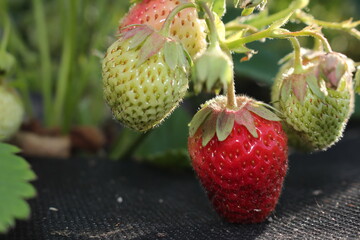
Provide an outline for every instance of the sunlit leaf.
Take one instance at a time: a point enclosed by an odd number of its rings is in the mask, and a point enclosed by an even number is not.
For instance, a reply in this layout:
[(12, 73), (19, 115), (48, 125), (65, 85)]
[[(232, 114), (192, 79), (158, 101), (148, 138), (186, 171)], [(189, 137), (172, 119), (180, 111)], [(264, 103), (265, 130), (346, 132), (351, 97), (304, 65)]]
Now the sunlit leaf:
[(32, 170), (30, 169), (30, 165), (22, 158), (14, 154), (20, 151), (15, 147), (4, 143), (0, 143), (0, 233), (6, 232), (9, 228), (15, 226), (15, 219), (27, 219), (30, 214), (30, 208), (25, 199), (31, 198), (35, 196), (36, 192), (34, 188), (28, 181), (33, 181), (36, 177)]

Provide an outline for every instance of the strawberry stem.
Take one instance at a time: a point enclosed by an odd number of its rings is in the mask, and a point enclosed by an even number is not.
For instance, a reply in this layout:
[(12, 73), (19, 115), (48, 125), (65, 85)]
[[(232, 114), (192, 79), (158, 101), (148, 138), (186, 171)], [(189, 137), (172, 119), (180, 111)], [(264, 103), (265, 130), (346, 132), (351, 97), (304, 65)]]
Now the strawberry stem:
[[(309, 0), (296, 0), (289, 5), (289, 7), (279, 12), (269, 16), (262, 18), (257, 18), (251, 19), (245, 22), (247, 24), (259, 29), (271, 24), (277, 21), (278, 20), (285, 18), (287, 16), (292, 12), (296, 10), (304, 8), (309, 4)], [(234, 23), (238, 22), (238, 18), (234, 20), (225, 25), (230, 25)]]
[(10, 22), (8, 16), (7, 17), (5, 12), (3, 13), (4, 25), (4, 31), (2, 40), (0, 48), (0, 52), (5, 52), (8, 44), (10, 33), (11, 28), (10, 26)]
[(332, 49), (328, 41), (321, 33), (311, 30), (300, 30), (302, 31), (294, 32), (283, 32), (279, 35), (274, 34), (274, 37), (287, 36), (298, 37), (303, 36), (301, 37), (306, 37), (310, 36), (321, 41), (323, 45), (326, 52), (332, 52)]
[(70, 73), (73, 62), (74, 43), (76, 30), (74, 22), (76, 22), (76, 11), (77, 13), (76, 5), (77, 7), (76, 1), (68, 0), (64, 7), (64, 11), (67, 13), (66, 18), (68, 22), (66, 32), (64, 36), (63, 49), (59, 75), (57, 83), (56, 94), (54, 105), (54, 113), (52, 123), (57, 126), (62, 126), (64, 118), (64, 107), (66, 98), (66, 94), (70, 78)]
[[(210, 44), (209, 49), (218, 47), (220, 46), (218, 33), (215, 24), (215, 20), (214, 16), (212, 12), (206, 3), (202, 2), (199, 2), (201, 6), (208, 16), (208, 17), (207, 21), (206, 21), (210, 31)], [(232, 73), (232, 77), (230, 81), (227, 86), (227, 108), (234, 109), (237, 107), (235, 90), (233, 74)]]
[(160, 31), (164, 36), (169, 36), (170, 34), (170, 28), (173, 20), (179, 12), (187, 8), (196, 8), (196, 5), (192, 3), (186, 3), (178, 6), (172, 10), (166, 19)]
[(227, 90), (227, 108), (231, 109), (235, 109), (237, 106), (236, 100), (235, 87), (234, 79), (233, 77), (231, 81), (228, 85)]
[(303, 72), (304, 72), (303, 66), (302, 64), (301, 47), (299, 42), (297, 38), (289, 38), (289, 39), (291, 42), (294, 49), (294, 72), (295, 74), (299, 74)]
[(337, 23), (339, 22), (331, 22), (323, 21), (315, 19), (312, 15), (308, 14), (303, 11), (297, 11), (295, 15), (296, 18), (308, 25), (315, 25), (330, 29), (335, 29), (344, 31), (352, 35), (360, 40), (360, 35), (358, 31), (357, 32), (356, 27), (360, 25), (360, 21), (357, 21), (353, 22), (352, 19), (343, 22)]
[(322, 41), (316, 38), (315, 37), (313, 49), (315, 51), (323, 51), (324, 47)]
[(51, 101), (52, 101), (51, 95), (52, 95), (51, 91), (52, 87), (51, 80), (51, 62), (49, 46), (48, 35), (46, 26), (46, 22), (43, 3), (42, 0), (32, 0), (34, 12), (37, 33), (38, 37), (38, 48), (40, 52), (41, 66), (40, 65), (41, 71), (42, 94), (43, 100), (45, 119), (45, 125), (51, 125), (52, 105)]
[(201, 6), (208, 16), (208, 20), (207, 18), (206, 21), (210, 31), (210, 44), (209, 48), (214, 48), (218, 46), (219, 46), (219, 38), (215, 24), (215, 20), (214, 16), (212, 12), (208, 6), (205, 2), (200, 2), (200, 4)]
[(273, 32), (273, 29), (268, 29), (261, 31), (239, 39), (232, 41), (230, 41), (226, 42), (227, 47), (230, 49), (236, 49), (240, 46), (243, 46), (244, 44), (260, 40), (266, 38), (271, 37), (271, 33)]

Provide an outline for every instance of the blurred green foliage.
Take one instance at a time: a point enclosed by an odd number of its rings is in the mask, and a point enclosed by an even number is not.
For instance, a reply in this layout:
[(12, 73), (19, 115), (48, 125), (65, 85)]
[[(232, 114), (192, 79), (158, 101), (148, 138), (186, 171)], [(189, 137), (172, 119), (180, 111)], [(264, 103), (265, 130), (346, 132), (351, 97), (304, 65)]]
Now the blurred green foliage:
[[(250, 77), (254, 80), (270, 86), (279, 68), (278, 61), (293, 50), (290, 44), (287, 40), (268, 40), (264, 43), (256, 42), (248, 45), (249, 47), (259, 52), (250, 61), (246, 62), (240, 63), (241, 56), (235, 56), (234, 60), (235, 64), (236, 73), (242, 76)], [(355, 20), (360, 20), (360, 1), (356, 0), (335, 0), (329, 1), (311, 0), (309, 6), (306, 10), (313, 15), (316, 19), (334, 22), (340, 22), (352, 18)], [(324, 33), (335, 51), (341, 52), (356, 61), (360, 61), (359, 41), (355, 38), (343, 32), (335, 30), (326, 30), (325, 28)], [(291, 1), (287, 0), (269, 0), (269, 14), (277, 12), (288, 7)], [(230, 8), (224, 19), (225, 22), (231, 20), (240, 15), (241, 9)], [(309, 38), (300, 38), (303, 47), (312, 48), (313, 39)], [(299, 30), (306, 26), (303, 24), (293, 24), (289, 23), (286, 27), (292, 30)]]
[[(117, 26), (119, 21), (126, 12), (130, 5), (128, 0), (104, 0), (100, 1), (82, 0), (8, 0), (7, 13), (11, 21), (12, 29), (8, 51), (15, 55), (17, 62), (17, 68), (11, 78), (11, 83), (20, 90), (27, 106), (27, 111), (29, 116), (42, 118), (44, 123), (49, 126), (58, 125), (66, 132), (74, 125), (89, 125), (102, 126), (105, 120), (112, 118), (103, 100), (101, 74), (101, 60), (106, 49), (116, 38)], [(183, 105), (168, 119), (160, 127), (145, 135), (141, 135), (128, 130), (122, 130), (112, 148), (111, 158), (117, 159), (128, 154), (134, 154), (138, 159), (150, 162), (156, 162), (160, 165), (164, 166), (175, 163), (182, 167), (188, 165), (188, 160), (181, 162), (181, 159), (187, 159), (186, 155), (187, 124), (192, 116)], [(257, 42), (247, 45), (258, 52), (250, 61), (240, 63), (241, 55), (234, 55), (235, 68), (239, 81), (245, 77), (268, 87), (272, 84), (273, 79), (279, 68), (278, 61), (292, 50), (287, 40), (268, 40), (264, 42)], [(360, 0), (335, 0), (329, 1), (311, 0), (310, 5), (306, 10), (320, 20), (335, 21), (342, 21), (352, 17), (357, 21), (360, 17)], [(323, 30), (334, 50), (344, 53), (356, 61), (360, 61), (359, 41), (353, 37), (342, 32), (334, 30)], [(273, 13), (288, 7), (292, 0), (269, 0), (269, 14)], [(226, 22), (240, 15), (242, 10), (231, 8), (233, 1), (229, 1), (228, 10), (224, 18)], [(313, 43), (312, 38), (301, 38), (301, 44), (305, 47), (311, 47)], [(290, 23), (285, 27), (294, 30), (301, 29), (306, 25)], [(48, 70), (50, 89), (44, 91), (44, 79)], [(37, 11), (40, 3), (43, 7), (43, 21)], [(45, 92), (48, 92), (50, 100), (46, 101)], [(190, 103), (196, 105), (193, 98)], [(0, 34), (2, 25), (0, 22)], [(356, 105), (360, 108), (360, 102)]]
[[(12, 84), (21, 90), (26, 103), (31, 103), (35, 96), (40, 96), (40, 100), (45, 104), (43, 84), (44, 76), (41, 71), (44, 64), (48, 68), (50, 79), (50, 102), (51, 108), (43, 111), (36, 105), (27, 104), (27, 110), (30, 116), (38, 117), (43, 116), (44, 123), (48, 125), (60, 125), (66, 132), (72, 125), (81, 124), (100, 125), (109, 115), (103, 103), (101, 80), (101, 59), (108, 45), (114, 41), (117, 29), (117, 24), (129, 6), (129, 2), (114, 0), (100, 1), (80, 0), (74, 1), (68, 0), (64, 1), (52, 0), (43, 1), (35, 0), (31, 1), (25, 0), (8, 0), (7, 12), (12, 24), (12, 32), (8, 49), (17, 59), (17, 68), (14, 75)], [(42, 5), (45, 21), (40, 23), (44, 25), (46, 36), (41, 36), (41, 27), (37, 21), (39, 16), (36, 11), (38, 5)], [(57, 118), (52, 121), (46, 118), (52, 108), (60, 108)], [(41, 47), (49, 50), (48, 56), (44, 56)], [(64, 87), (63, 93), (59, 93), (59, 85)], [(63, 98), (62, 103), (58, 103), (57, 98)]]

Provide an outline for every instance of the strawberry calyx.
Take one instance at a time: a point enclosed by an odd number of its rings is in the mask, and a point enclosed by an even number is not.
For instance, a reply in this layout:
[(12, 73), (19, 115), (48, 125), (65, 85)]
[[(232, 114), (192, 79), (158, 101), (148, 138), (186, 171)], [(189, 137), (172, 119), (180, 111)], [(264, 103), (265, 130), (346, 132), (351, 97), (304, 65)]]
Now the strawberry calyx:
[(337, 89), (341, 80), (344, 78), (348, 82), (352, 82), (352, 74), (355, 70), (352, 60), (347, 58), (345, 55), (335, 52), (331, 52), (321, 56), (320, 60), (319, 69), (321, 77), (326, 81), (328, 87), (333, 89)]
[(337, 90), (341, 81), (344, 80), (350, 85), (352, 80), (352, 73), (354, 70), (353, 62), (345, 56), (339, 53), (334, 52), (326, 53), (319, 51), (314, 51), (302, 50), (302, 60), (305, 67), (303, 73), (295, 73), (294, 68), (290, 68), (283, 76), (284, 79), (281, 87), (279, 99), (286, 101), (293, 94), (302, 105), (304, 102), (305, 96), (308, 89), (320, 99), (324, 101), (326, 96), (328, 95), (328, 89), (333, 89)]
[(282, 84), (280, 94), (280, 100), (286, 101), (290, 96), (291, 98), (291, 93), (296, 97), (301, 104), (304, 103), (306, 92), (309, 87), (314, 94), (321, 99), (324, 99), (327, 94), (326, 89), (320, 87), (321, 83), (315, 74), (315, 68), (309, 67), (304, 73), (300, 74), (291, 73), (294, 69), (290, 69), (290, 74), (286, 75)]
[(223, 141), (227, 139), (231, 132), (234, 126), (234, 123), (245, 126), (248, 131), (255, 138), (259, 137), (253, 116), (254, 114), (267, 120), (274, 121), (282, 121), (279, 117), (268, 108), (272, 108), (266, 104), (245, 96), (236, 96), (237, 107), (231, 109), (227, 108), (227, 100), (225, 96), (219, 96), (204, 103), (201, 108), (195, 115), (189, 125), (189, 133), (190, 137), (194, 136), (198, 130), (202, 130), (202, 145), (206, 146), (215, 135), (215, 133), (219, 141)]
[(209, 46), (206, 51), (195, 60), (193, 69), (192, 78), (194, 85), (194, 89), (195, 93), (199, 93), (205, 88), (209, 92), (213, 92), (219, 93), (221, 89), (226, 89), (233, 80), (233, 63), (230, 52), (225, 47), (221, 45), (220, 37), (218, 31), (216, 21), (217, 23), (217, 19), (209, 7), (205, 2), (200, 2), (199, 5), (207, 15), (206, 21), (210, 32), (209, 41)]
[(187, 70), (191, 64), (191, 58), (180, 42), (173, 38), (164, 36), (164, 35), (147, 25), (139, 24), (134, 25), (130, 25), (125, 28), (131, 28), (129, 31), (123, 31), (120, 35), (120, 41), (130, 40), (129, 50), (140, 48), (140, 56), (137, 62), (137, 68), (144, 63), (153, 56), (163, 50), (166, 64), (173, 70), (179, 67), (185, 72), (187, 72)]
[(226, 89), (226, 88), (231, 81), (233, 77), (233, 63), (231, 59), (219, 46), (207, 49), (204, 53), (195, 60), (194, 65), (192, 77), (194, 85), (194, 89), (196, 93), (201, 92), (204, 88), (209, 92), (219, 92), (222, 88)]

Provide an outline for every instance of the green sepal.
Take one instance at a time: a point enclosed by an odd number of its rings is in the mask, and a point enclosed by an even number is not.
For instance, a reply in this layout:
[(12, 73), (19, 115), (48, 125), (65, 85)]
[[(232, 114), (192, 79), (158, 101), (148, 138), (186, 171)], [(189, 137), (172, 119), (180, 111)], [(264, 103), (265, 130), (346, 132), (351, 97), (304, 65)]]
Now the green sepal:
[(290, 95), (291, 91), (291, 83), (290, 79), (285, 79), (283, 82), (282, 87), (281, 85), (280, 99), (284, 101), (286, 101)]
[(158, 33), (157, 32), (153, 32), (145, 41), (140, 51), (140, 55), (139, 59), (137, 63), (137, 67), (138, 67), (150, 58), (156, 54), (163, 48), (166, 41), (166, 38)]
[(231, 72), (228, 65), (229, 65), (228, 62), (220, 58), (216, 59), (212, 58), (209, 63), (210, 68), (208, 68), (206, 85), (207, 91), (211, 91), (215, 85), (217, 80), (219, 79), (222, 85), (226, 86), (231, 79)]
[(227, 111), (226, 109), (222, 111), (217, 118), (216, 125), (216, 133), (219, 141), (224, 141), (230, 134), (233, 128), (235, 119), (235, 114), (231, 111)]
[(307, 88), (307, 84), (305, 79), (301, 76), (297, 75), (299, 78), (292, 79), (291, 83), (292, 89), (292, 91), (297, 99), (298, 99), (301, 104), (304, 102), (305, 97)]
[(209, 49), (199, 57), (195, 60), (194, 65), (192, 77), (194, 84), (194, 89), (197, 94), (205, 87), (209, 91), (215, 91), (220, 88), (226, 87), (233, 77), (233, 65), (232, 61), (228, 55), (222, 51), (222, 50), (219, 46), (214, 48)]
[(178, 65), (179, 61), (179, 54), (177, 50), (178, 50), (177, 43), (173, 41), (168, 41), (170, 42), (165, 43), (164, 49), (164, 53), (165, 61), (170, 68), (170, 69), (175, 70), (175, 69)]
[(255, 127), (254, 119), (250, 112), (246, 109), (243, 108), (235, 113), (235, 121), (240, 125), (244, 125), (253, 137), (258, 138), (258, 134), (256, 130), (256, 125)]
[(146, 40), (153, 31), (149, 28), (143, 28), (143, 30), (139, 31), (131, 38), (129, 48), (130, 50), (138, 47)]
[(198, 129), (203, 123), (208, 116), (212, 111), (212, 109), (205, 107), (204, 107), (195, 114), (193, 118), (189, 124), (189, 133), (190, 137), (194, 136)]
[[(153, 31), (151, 28), (146, 25), (142, 24), (132, 24), (134, 25), (129, 25), (121, 29), (121, 32), (118, 39), (127, 40), (133, 37), (137, 34), (142, 31), (148, 31), (148, 29), (152, 30)], [(125, 30), (128, 29), (130, 30), (124, 31), (122, 30)], [(131, 29), (130, 28), (134, 27), (135, 28)]]
[(306, 81), (311, 91), (318, 97), (322, 100), (326, 99), (325, 98), (325, 94), (321, 91), (318, 81), (318, 80), (314, 75), (309, 75), (306, 77)]
[(164, 55), (166, 64), (173, 70), (174, 70), (178, 67), (182, 68), (184, 72), (188, 72), (185, 70), (187, 70), (190, 64), (189, 62), (191, 57), (189, 58), (187, 54), (188, 54), (181, 44), (182, 43), (172, 40), (170, 40), (165, 43), (163, 51), (164, 51)]
[(355, 75), (355, 92), (358, 94), (360, 94), (360, 67), (357, 67), (357, 71)]
[(219, 115), (215, 113), (211, 113), (207, 118), (202, 127), (203, 131), (202, 136), (202, 145), (203, 147), (207, 145), (214, 136), (216, 132), (216, 125), (218, 116)]
[(324, 55), (321, 60), (320, 66), (321, 70), (321, 75), (326, 82), (330, 83), (333, 88), (337, 90), (340, 81), (345, 74), (348, 69), (347, 70), (348, 67), (346, 63), (346, 57), (341, 57), (343, 56), (337, 53), (330, 53), (325, 55)]
[(259, 104), (255, 102), (253, 103), (247, 104), (246, 109), (263, 118), (270, 121), (281, 121), (281, 119), (274, 113), (268, 109), (266, 108), (266, 104), (263, 103)]

